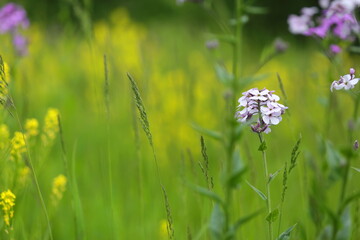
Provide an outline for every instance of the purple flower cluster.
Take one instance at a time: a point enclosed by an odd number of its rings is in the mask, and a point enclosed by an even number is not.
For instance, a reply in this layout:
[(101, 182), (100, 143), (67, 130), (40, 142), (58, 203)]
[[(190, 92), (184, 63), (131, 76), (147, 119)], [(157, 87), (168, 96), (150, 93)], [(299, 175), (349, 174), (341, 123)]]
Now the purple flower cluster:
[(251, 126), (252, 130), (258, 133), (263, 132), (267, 133), (271, 132), (270, 125), (277, 125), (282, 119), (282, 115), (287, 107), (277, 102), (281, 99), (274, 92), (266, 89), (258, 90), (257, 88), (253, 88), (243, 93), (243, 96), (238, 100), (239, 104), (239, 111), (237, 111), (235, 116), (239, 122), (246, 122), (250, 121), (255, 114), (259, 116), (256, 123)]
[(0, 9), (0, 34), (12, 34), (12, 41), (16, 51), (18, 55), (22, 56), (27, 54), (28, 40), (23, 36), (19, 33), (20, 28), (25, 29), (29, 27), (29, 21), (26, 12), (24, 8), (14, 3), (9, 3)]
[(350, 73), (343, 76), (341, 76), (339, 80), (335, 81), (331, 84), (330, 90), (333, 91), (334, 87), (337, 91), (338, 90), (342, 89), (349, 90), (355, 87), (355, 86), (359, 81), (360, 80), (359, 78), (355, 78), (355, 69), (351, 68), (350, 69)]
[[(301, 15), (290, 15), (288, 19), (289, 29), (291, 33), (318, 37), (322, 39), (326, 37), (331, 36), (339, 40), (345, 40), (352, 41), (355, 39), (355, 35), (360, 32), (360, 27), (355, 17), (354, 13), (355, 9), (360, 5), (360, 0), (335, 0), (330, 2), (329, 0), (320, 0), (319, 3), (322, 8), (320, 11), (317, 7), (303, 8), (301, 11)], [(329, 50), (333, 53), (341, 52), (337, 49), (334, 51), (334, 46)]]

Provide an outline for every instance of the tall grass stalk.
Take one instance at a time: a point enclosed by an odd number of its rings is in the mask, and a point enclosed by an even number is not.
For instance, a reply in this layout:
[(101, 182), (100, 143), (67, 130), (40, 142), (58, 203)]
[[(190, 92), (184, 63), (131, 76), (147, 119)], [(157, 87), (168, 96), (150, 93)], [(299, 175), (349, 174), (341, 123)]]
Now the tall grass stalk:
[(104, 95), (105, 111), (107, 124), (106, 135), (106, 141), (108, 168), (108, 180), (109, 188), (110, 210), (111, 226), (111, 230), (113, 237), (113, 239), (117, 239), (117, 235), (115, 232), (115, 214), (114, 216), (115, 209), (114, 205), (113, 188), (112, 165), (112, 161), (110, 153), (110, 108), (109, 79), (107, 57), (104, 53), (103, 59), (104, 63)]
[(58, 122), (60, 141), (62, 153), (62, 157), (66, 176), (67, 176), (67, 179), (70, 191), (71, 199), (72, 210), (74, 211), (74, 219), (76, 235), (76, 239), (80, 240), (81, 239), (85, 239), (84, 234), (83, 224), (83, 220), (81, 216), (79, 216), (82, 211), (81, 210), (78, 204), (76, 204), (75, 197), (75, 195), (78, 200), (79, 198), (77, 191), (76, 193), (75, 191), (72, 174), (71, 174), (68, 161), (67, 153), (65, 145), (63, 130), (60, 115), (58, 115)]
[(9, 93), (10, 100), (13, 104), (13, 108), (15, 113), (15, 116), (22, 134), (25, 143), (28, 160), (27, 161), (30, 168), (37, 191), (40, 202), (44, 212), (45, 217), (47, 222), (50, 239), (53, 240), (53, 235), (50, 221), (49, 216), (47, 209), (39, 184), (38, 180), (33, 163), (30, 151), (28, 142), (25, 136), (23, 127), (20, 120), (15, 104), (10, 94)]
[(132, 76), (128, 73), (127, 74), (127, 75), (130, 81), (132, 90), (134, 95), (134, 99), (140, 116), (139, 118), (143, 129), (148, 139), (150, 146), (152, 150), (154, 160), (156, 169), (156, 173), (162, 193), (163, 193), (163, 197), (166, 215), (167, 217), (167, 230), (169, 238), (169, 239), (173, 239), (175, 238), (175, 234), (174, 232), (172, 216), (169, 202), (165, 187), (162, 183), (156, 155), (152, 137), (152, 134), (150, 130), (150, 123), (149, 123), (145, 107), (138, 88), (136, 83)]
[[(134, 134), (135, 148), (138, 176), (139, 188), (140, 208), (140, 225), (144, 226), (144, 213), (145, 205), (143, 191), (143, 168), (141, 163), (141, 159), (140, 142), (139, 129), (136, 116), (136, 109), (134, 101), (131, 101), (132, 122)], [(145, 232), (144, 228), (140, 228), (142, 229), (142, 236), (145, 240)]]

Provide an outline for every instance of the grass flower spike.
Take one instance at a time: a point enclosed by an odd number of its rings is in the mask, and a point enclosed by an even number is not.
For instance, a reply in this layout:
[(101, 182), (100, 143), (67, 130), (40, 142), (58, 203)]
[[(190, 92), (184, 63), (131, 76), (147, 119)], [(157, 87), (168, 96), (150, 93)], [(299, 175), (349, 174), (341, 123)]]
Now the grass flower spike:
[(284, 114), (287, 107), (279, 103), (280, 97), (275, 94), (274, 95), (274, 91), (270, 91), (265, 88), (259, 91), (256, 87), (243, 93), (243, 96), (238, 100), (239, 104), (239, 111), (236, 112), (236, 117), (239, 122), (247, 122), (251, 121), (254, 115), (258, 115), (257, 123), (251, 126), (253, 131), (258, 133), (263, 132), (268, 133), (271, 131), (270, 126), (279, 124), (282, 119), (282, 114)]
[(12, 190), (9, 190), (2, 192), (0, 196), (0, 205), (2, 205), (3, 212), (4, 216), (4, 221), (7, 227), (11, 225), (11, 219), (12, 219), (14, 215), (14, 211), (13, 208), (15, 204), (15, 202), (16, 196), (10, 191)]
[(339, 90), (343, 89), (348, 90), (353, 89), (358, 82), (359, 80), (359, 78), (355, 78), (355, 69), (351, 68), (350, 69), (350, 73), (343, 76), (341, 76), (339, 80), (335, 81), (331, 84), (330, 90), (333, 91), (333, 89)]

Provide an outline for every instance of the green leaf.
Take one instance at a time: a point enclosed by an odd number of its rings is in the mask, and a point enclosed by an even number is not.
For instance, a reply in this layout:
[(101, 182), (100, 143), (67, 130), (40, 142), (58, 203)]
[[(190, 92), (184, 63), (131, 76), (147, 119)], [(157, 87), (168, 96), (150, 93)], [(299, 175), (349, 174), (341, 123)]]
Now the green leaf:
[(330, 169), (330, 174), (329, 178), (334, 181), (339, 179), (340, 178), (342, 174), (341, 173), (342, 170), (344, 165), (345, 165), (346, 161), (339, 151), (337, 151), (335, 147), (332, 145), (330, 141), (326, 141), (325, 143), (326, 155), (327, 162)]
[(239, 84), (240, 89), (245, 88), (245, 87), (258, 81), (260, 81), (270, 76), (270, 74), (259, 74), (261, 75), (247, 77), (241, 78)]
[(209, 226), (209, 229), (213, 240), (219, 240), (223, 239), (223, 234), (225, 226), (225, 215), (222, 208), (218, 205), (220, 204), (215, 204), (215, 205), (211, 214)]
[(360, 168), (357, 168), (353, 167), (351, 168), (360, 173)]
[(279, 173), (281, 170), (280, 168), (279, 170), (278, 170), (274, 173), (269, 175), (268, 184), (270, 184), (270, 183), (274, 178), (275, 180), (275, 178)]
[(197, 185), (189, 184), (188, 185), (189, 187), (196, 192), (211, 199), (217, 203), (223, 205), (223, 202), (221, 198), (215, 193), (207, 189)]
[(328, 225), (324, 227), (316, 239), (319, 240), (327, 240), (332, 239), (333, 231), (333, 227), (330, 225)]
[(258, 149), (258, 151), (265, 151), (267, 148), (266, 143), (264, 140), (260, 145)]
[(268, 13), (268, 12), (267, 8), (254, 6), (246, 6), (244, 10), (246, 10), (244, 11), (250, 14), (253, 14), (260, 15)]
[(279, 235), (279, 237), (275, 240), (288, 240), (290, 237), (290, 235), (293, 230), (296, 226), (298, 224), (296, 224), (290, 227), (285, 231)]
[(204, 135), (212, 138), (218, 140), (222, 140), (222, 134), (216, 131), (207, 129), (202, 127), (195, 123), (191, 123), (191, 127), (200, 133)]
[(228, 185), (233, 188), (236, 188), (241, 181), (242, 177), (247, 170), (247, 168), (245, 167), (236, 171), (231, 174), (227, 181)]
[(258, 189), (252, 185), (248, 182), (246, 181), (249, 186), (261, 197), (265, 202), (267, 199), (266, 195), (263, 193)]
[(266, 221), (271, 222), (271, 223), (276, 221), (279, 216), (279, 209), (278, 208), (274, 209), (271, 213), (270, 212), (266, 218)]
[(216, 64), (215, 67), (215, 71), (217, 76), (221, 83), (223, 83), (225, 85), (230, 85), (233, 80), (233, 76), (225, 69), (225, 67), (219, 64)]
[(343, 212), (341, 216), (340, 223), (341, 223), (340, 228), (337, 233), (336, 236), (336, 240), (346, 240), (350, 239), (352, 231), (351, 225), (352, 223), (352, 221), (349, 207), (347, 207)]
[(345, 200), (342, 206), (342, 209), (345, 209), (346, 208), (348, 204), (357, 199), (360, 198), (360, 192), (356, 192), (358, 193), (355, 193), (347, 198)]
[(227, 183), (229, 187), (236, 188), (241, 181), (242, 179), (242, 177), (247, 170), (247, 168), (244, 164), (243, 160), (241, 158), (240, 153), (238, 148), (236, 148), (233, 154), (232, 161), (232, 169), (233, 169), (230, 175), (227, 179)]

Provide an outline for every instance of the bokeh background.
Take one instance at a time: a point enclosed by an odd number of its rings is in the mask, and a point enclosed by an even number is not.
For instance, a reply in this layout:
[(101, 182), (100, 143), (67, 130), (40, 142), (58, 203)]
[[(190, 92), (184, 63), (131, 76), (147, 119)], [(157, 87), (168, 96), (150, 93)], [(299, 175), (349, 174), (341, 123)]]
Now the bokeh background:
[[(0, 35), (0, 53), (9, 67), (10, 88), (22, 122), (29, 118), (38, 118), (41, 130), (48, 108), (57, 108), (61, 115), (67, 156), (77, 184), (79, 201), (75, 204), (68, 189), (57, 206), (51, 204), (53, 178), (65, 173), (59, 136), (46, 154), (41, 154), (39, 143), (34, 143), (33, 160), (45, 201), (48, 206), (55, 239), (75, 239), (77, 229), (74, 218), (74, 205), (81, 211), (83, 228), (82, 236), (88, 239), (152, 239), (167, 239), (166, 222), (162, 192), (159, 185), (151, 149), (138, 121), (129, 82), (125, 73), (130, 72), (137, 82), (147, 110), (161, 177), (167, 192), (174, 225), (176, 239), (184, 239), (191, 234), (194, 239), (209, 239), (206, 227), (213, 205), (209, 200), (192, 191), (184, 182), (191, 182), (204, 186), (205, 182), (197, 161), (201, 161), (200, 133), (193, 128), (194, 124), (221, 132), (227, 115), (225, 101), (227, 90), (217, 79), (214, 67), (216, 63), (231, 69), (231, 48), (221, 41), (218, 48), (209, 51), (204, 44), (221, 31), (214, 17), (197, 4), (189, 2), (179, 5), (175, 0), (133, 1), (97, 1), (93, 0), (75, 1), (25, 0), (16, 2), (25, 8), (31, 23), (30, 28), (22, 32), (29, 38), (29, 55), (20, 58), (15, 55), (9, 36)], [(317, 232), (316, 213), (311, 196), (319, 194), (318, 189), (324, 189), (324, 198), (329, 206), (336, 206), (340, 183), (329, 186), (317, 185), (315, 180), (329, 171), (324, 156), (328, 154), (321, 143), (325, 135), (336, 146), (346, 146), (347, 120), (352, 114), (346, 109), (351, 100), (346, 94), (338, 93), (341, 97), (337, 102), (340, 110), (336, 113), (327, 111), (330, 84), (351, 67), (359, 67), (357, 55), (344, 52), (340, 69), (334, 69), (328, 59), (322, 55), (313, 39), (291, 35), (288, 31), (287, 18), (290, 13), (298, 14), (302, 6), (315, 5), (314, 1), (258, 1), (257, 5), (267, 7), (267, 15), (251, 16), (244, 28), (243, 55), (241, 61), (245, 75), (250, 75), (257, 68), (257, 64), (272, 47), (275, 39), (280, 37), (289, 43), (289, 49), (261, 68), (257, 75), (266, 74), (266, 78), (249, 86), (272, 89), (279, 93), (289, 110), (282, 123), (274, 127), (272, 134), (267, 135), (270, 173), (280, 169), (290, 158), (292, 148), (300, 134), (303, 140), (298, 165), (289, 182), (286, 202), (284, 206), (283, 225), (288, 226), (299, 223), (292, 239), (313, 239)], [(30, 177), (26, 186), (16, 188), (16, 203), (13, 227), (14, 239), (47, 239), (45, 219)], [(257, 136), (248, 129), (244, 131), (238, 149), (244, 164), (249, 167), (244, 179), (263, 190), (263, 171)], [(234, 216), (243, 216), (266, 206), (248, 185), (242, 183), (234, 196), (233, 204)], [(215, 191), (222, 195), (221, 172), (226, 154), (220, 143), (205, 136)], [(266, 239), (266, 211), (241, 228), (238, 234), (240, 239)], [(106, 54), (109, 84), (110, 117), (107, 121), (104, 91), (104, 54)], [(233, 1), (219, 1), (219, 18), (231, 18)], [(281, 200), (282, 179), (278, 177), (271, 186), (274, 205)], [(10, 135), (20, 130), (16, 122), (4, 109), (1, 121), (9, 126)], [(112, 172), (114, 208), (110, 207), (110, 195), (108, 158), (112, 159)], [(11, 170), (5, 160), (0, 167), (5, 180)], [(277, 72), (282, 78), (287, 98), (280, 94)], [(355, 191), (359, 177), (354, 173), (349, 188)], [(4, 180), (0, 184), (0, 188), (5, 190), (14, 186)], [(326, 128), (327, 118), (332, 120), (330, 130)], [(0, 7), (8, 2), (0, 1)], [(9, 235), (3, 233), (4, 240)]]

